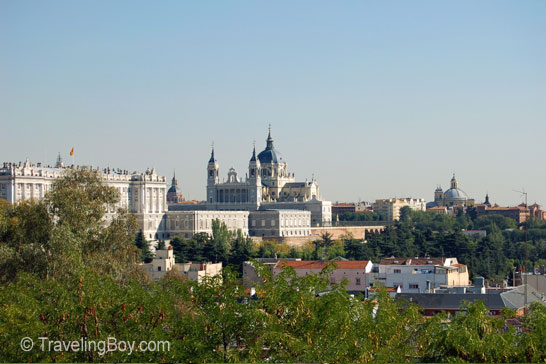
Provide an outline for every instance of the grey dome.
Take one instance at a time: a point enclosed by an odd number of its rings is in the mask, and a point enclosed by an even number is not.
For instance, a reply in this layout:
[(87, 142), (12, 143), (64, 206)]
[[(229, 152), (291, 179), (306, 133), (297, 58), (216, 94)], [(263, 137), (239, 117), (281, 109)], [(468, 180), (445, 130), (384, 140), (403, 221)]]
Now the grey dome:
[(167, 193), (182, 193), (181, 189), (176, 185), (173, 185), (168, 189)]
[(274, 149), (270, 149), (266, 148), (266, 149), (258, 154), (258, 158), (260, 162), (260, 163), (264, 164), (265, 163), (278, 163), (278, 160), (276, 152)]
[(466, 201), (468, 197), (467, 196), (465, 192), (460, 189), (456, 188), (452, 188), (445, 191), (444, 196), (444, 200), (459, 201)]

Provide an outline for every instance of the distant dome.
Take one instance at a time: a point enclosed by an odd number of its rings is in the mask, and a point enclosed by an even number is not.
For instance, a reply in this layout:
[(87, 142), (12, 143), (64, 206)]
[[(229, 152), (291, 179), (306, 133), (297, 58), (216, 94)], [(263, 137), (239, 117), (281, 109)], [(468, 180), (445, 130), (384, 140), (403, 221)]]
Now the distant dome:
[(167, 203), (179, 203), (183, 201), (184, 201), (184, 199), (182, 191), (178, 186), (178, 181), (177, 181), (175, 176), (173, 174), (172, 184), (170, 188), (168, 189), (166, 199), (167, 199)]
[(445, 191), (444, 196), (444, 200), (449, 201), (466, 201), (468, 198), (466, 193), (460, 189), (458, 188), (452, 188)]

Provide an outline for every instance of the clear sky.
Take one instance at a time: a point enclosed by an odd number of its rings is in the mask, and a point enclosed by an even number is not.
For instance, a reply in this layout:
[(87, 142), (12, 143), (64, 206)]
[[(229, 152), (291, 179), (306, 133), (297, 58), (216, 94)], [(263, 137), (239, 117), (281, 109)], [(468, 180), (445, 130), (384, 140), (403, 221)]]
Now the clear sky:
[(431, 201), (437, 183), (447, 188), (453, 171), (467, 194), (481, 203), (487, 191), (493, 202), (513, 205), (523, 200), (513, 189), (529, 191), (529, 201), (546, 205), (546, 1), (192, 1), (0, 1), (0, 161), (46, 161), (52, 164), (59, 150), (68, 162), (68, 153), (73, 146), (77, 164), (138, 170), (153, 166), (170, 180), (174, 169), (187, 199), (205, 198), (206, 166), (213, 141), (223, 177), (232, 165), (244, 178), (255, 139), (258, 151), (264, 148), (268, 124), (272, 124), (274, 142), (298, 180), (316, 176), (323, 196), (333, 201), (353, 201), (392, 197), (422, 197)]

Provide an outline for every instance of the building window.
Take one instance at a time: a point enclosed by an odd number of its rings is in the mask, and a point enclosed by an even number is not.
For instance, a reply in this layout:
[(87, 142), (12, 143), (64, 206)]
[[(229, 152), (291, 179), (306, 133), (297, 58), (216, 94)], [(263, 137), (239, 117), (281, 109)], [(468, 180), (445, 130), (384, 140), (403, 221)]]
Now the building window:
[(410, 282), (409, 287), (409, 289), (419, 289), (419, 285), (417, 284), (411, 284)]
[(158, 271), (161, 271), (161, 266), (158, 266)]
[(397, 274), (401, 274), (401, 269), (394, 269), (394, 273)]
[(356, 278), (356, 285), (361, 285), (361, 279), (360, 278)]

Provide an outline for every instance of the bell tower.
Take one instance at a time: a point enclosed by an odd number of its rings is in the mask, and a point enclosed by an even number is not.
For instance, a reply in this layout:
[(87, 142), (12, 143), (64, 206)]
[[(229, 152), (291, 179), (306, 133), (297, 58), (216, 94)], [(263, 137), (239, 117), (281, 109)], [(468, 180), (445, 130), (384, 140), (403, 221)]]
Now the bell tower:
[(208, 162), (207, 171), (207, 202), (212, 203), (217, 202), (216, 195), (216, 186), (219, 182), (219, 165), (215, 158), (214, 151), (214, 147), (212, 145), (211, 156)]
[(453, 176), (451, 180), (451, 189), (458, 189), (458, 183), (455, 177), (455, 174), (453, 174)]
[(249, 192), (248, 201), (257, 206), (261, 203), (262, 197), (262, 183), (260, 173), (261, 175), (261, 165), (259, 160), (256, 156), (255, 143), (254, 146), (252, 156), (249, 162), (249, 180), (248, 178), (249, 185), (248, 194)]

